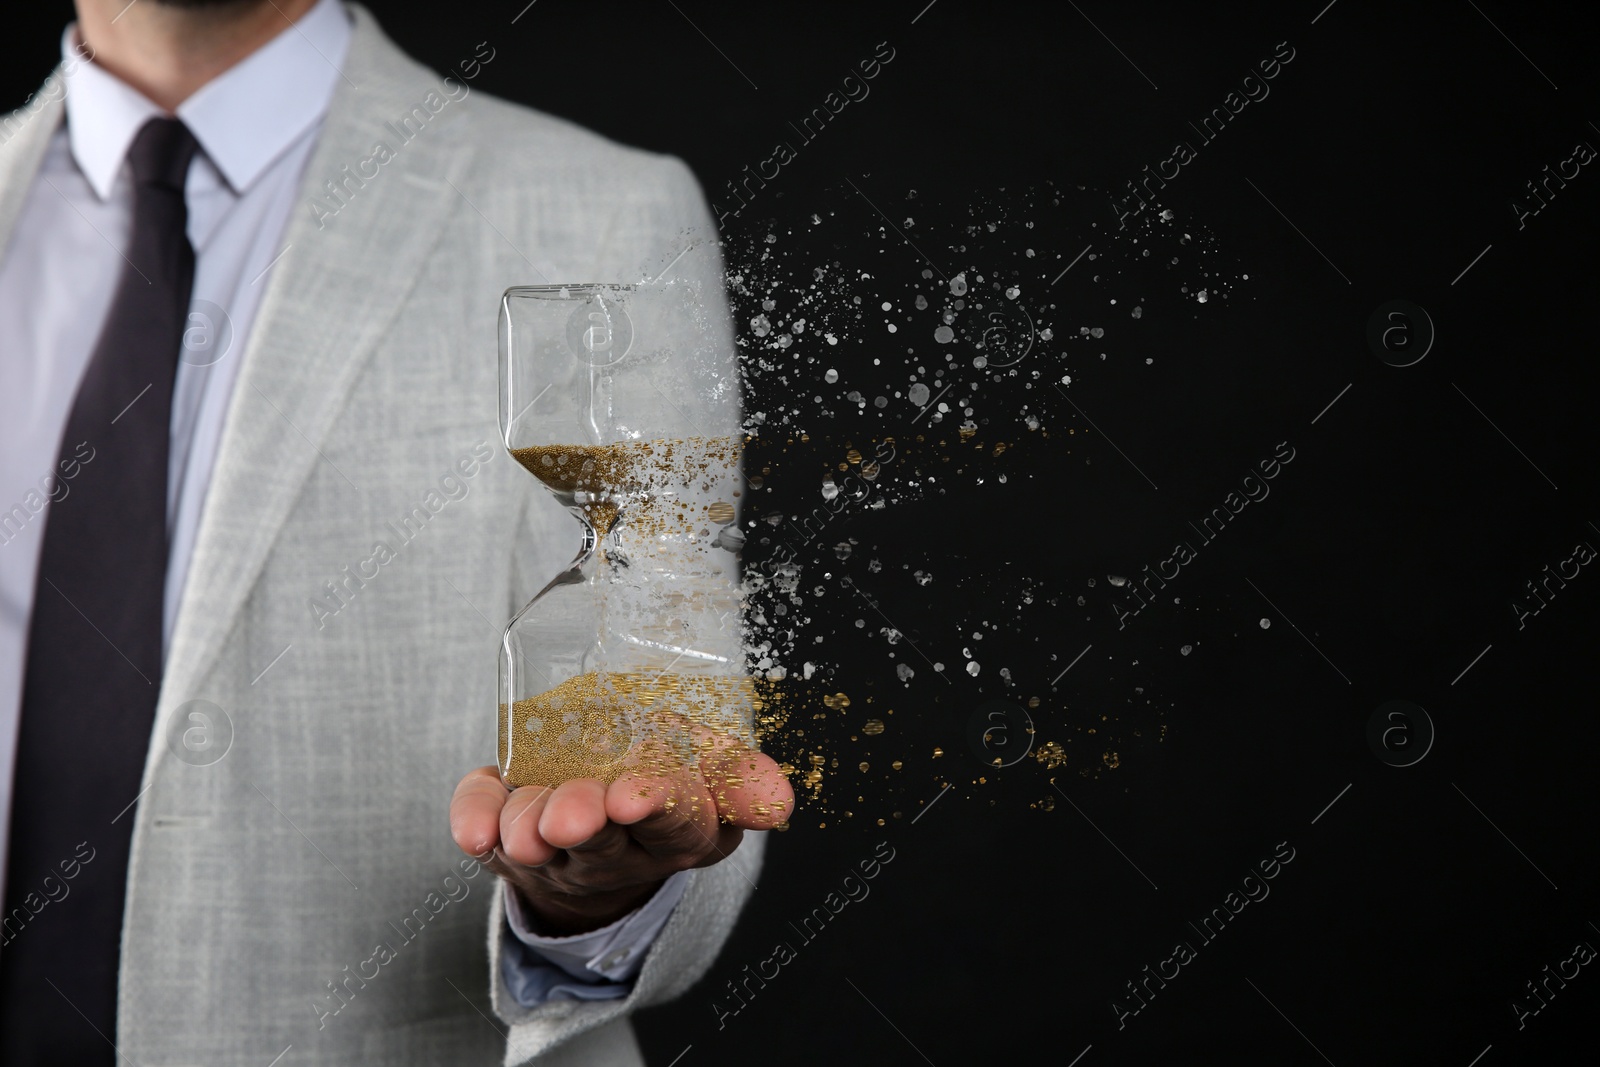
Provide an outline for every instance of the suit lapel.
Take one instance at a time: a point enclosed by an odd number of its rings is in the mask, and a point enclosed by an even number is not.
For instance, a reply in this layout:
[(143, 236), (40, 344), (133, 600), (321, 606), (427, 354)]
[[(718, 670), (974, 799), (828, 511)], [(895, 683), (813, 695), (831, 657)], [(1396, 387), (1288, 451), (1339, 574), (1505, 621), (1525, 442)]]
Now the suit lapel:
[[(165, 669), (162, 718), (188, 696), (214, 662), (308, 476), (325, 461), (318, 448), (345, 404), (349, 390), (415, 282), (428, 253), (461, 199), (451, 185), (463, 184), (472, 148), (454, 121), (434, 121), (405, 145), (387, 124), (439, 90), (439, 80), (399, 52), (362, 7), (349, 5), (356, 24), (342, 78), (301, 185), (300, 203), (284, 237), (287, 250), (274, 270), (235, 384)], [(358, 188), (335, 216), (318, 219), (309, 202), (327, 196), (324, 183), (372, 156), (377, 141), (394, 148), (394, 157)]]
[[(58, 67), (46, 79), (27, 105), (0, 119), (0, 137), (4, 142), (0, 147), (0, 251), (7, 247), (18, 216), (29, 194), (52, 136), (61, 123), (64, 111), (64, 80)], [(30, 107), (37, 101), (38, 108)]]

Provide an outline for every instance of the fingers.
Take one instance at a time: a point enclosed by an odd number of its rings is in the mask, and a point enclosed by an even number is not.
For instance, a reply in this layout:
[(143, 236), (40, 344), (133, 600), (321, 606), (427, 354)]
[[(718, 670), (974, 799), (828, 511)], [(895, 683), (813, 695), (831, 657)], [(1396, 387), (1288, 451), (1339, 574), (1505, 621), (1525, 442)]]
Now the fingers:
[(718, 738), (710, 745), (701, 745), (700, 768), (722, 821), (745, 829), (766, 830), (787, 821), (794, 807), (794, 796), (791, 784), (772, 758), (730, 738)]
[(605, 796), (606, 815), (613, 822), (629, 827), (665, 810), (675, 810), (680, 803), (687, 808), (707, 800), (703, 788), (699, 797), (695, 796), (695, 786), (700, 784), (698, 776), (683, 769), (669, 774), (626, 774), (610, 785)]
[(455, 789), (449, 808), (449, 821), (453, 839), (464, 852), (479, 857), (497, 846), (501, 838), (501, 811), (507, 800), (508, 791), (500, 779), (497, 768), (491, 765), (475, 769), (464, 776)]
[(505, 857), (512, 862), (526, 866), (539, 866), (547, 863), (555, 856), (557, 849), (544, 838), (539, 829), (540, 821), (554, 790), (543, 786), (520, 787), (511, 793), (499, 813), (499, 831), (501, 850)]
[(615, 875), (620, 868), (652, 863), (667, 871), (710, 866), (738, 847), (745, 829), (765, 830), (788, 819), (794, 803), (792, 786), (772, 758), (706, 730), (698, 742), (699, 759), (674, 773), (650, 776), (627, 775), (610, 785), (594, 779), (575, 779), (554, 787), (524, 787), (509, 792), (492, 765), (473, 770), (458, 783), (449, 808), (452, 837), (465, 852), (478, 857), (497, 849), (508, 869), (499, 873), (518, 877), (509, 867), (544, 868), (562, 852), (568, 855), (559, 878), (588, 883), (592, 873)]
[(705, 866), (720, 860), (738, 844), (742, 832), (736, 827), (720, 825), (714, 800), (702, 777), (690, 768), (668, 776), (652, 777), (625, 777), (612, 784), (606, 795), (607, 812), (612, 822), (625, 826), (632, 841), (652, 856), (676, 869)]
[(570, 849), (582, 845), (600, 832), (607, 824), (606, 800), (607, 786), (596, 779), (575, 779), (563, 783), (551, 794), (539, 818), (538, 831), (541, 837), (552, 846), (559, 849)]
[(561, 850), (567, 855), (559, 876), (563, 881), (591, 889), (606, 886), (625, 874), (630, 867), (630, 841), (627, 829), (608, 820), (605, 806), (606, 784), (594, 779), (569, 780), (531, 802), (528, 823), (537, 820), (537, 835), (548, 854), (543, 862)]

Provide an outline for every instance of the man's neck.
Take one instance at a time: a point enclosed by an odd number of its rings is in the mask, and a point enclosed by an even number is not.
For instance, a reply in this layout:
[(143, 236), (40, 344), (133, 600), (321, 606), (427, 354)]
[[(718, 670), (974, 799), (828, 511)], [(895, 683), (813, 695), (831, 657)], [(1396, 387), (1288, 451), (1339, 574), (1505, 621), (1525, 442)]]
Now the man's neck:
[(197, 90), (266, 44), (313, 7), (318, 0), (229, 0), (192, 6), (173, 5), (154, 0), (76, 0), (79, 34), (94, 62), (170, 112)]

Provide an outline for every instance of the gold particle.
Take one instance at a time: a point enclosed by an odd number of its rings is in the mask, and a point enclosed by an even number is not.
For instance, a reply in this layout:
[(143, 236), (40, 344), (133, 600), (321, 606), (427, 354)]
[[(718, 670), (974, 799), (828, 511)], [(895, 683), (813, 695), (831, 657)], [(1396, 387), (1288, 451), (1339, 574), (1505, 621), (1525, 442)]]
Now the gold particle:
[(861, 453), (855, 449), (849, 449), (846, 454), (846, 458), (851, 464), (860, 465), (862, 458)]
[(1117, 752), (1104, 752), (1102, 758), (1106, 766), (1113, 769), (1117, 768), (1120, 764), (1120, 759)]
[(862, 732), (868, 735), (874, 735), (881, 734), (885, 728), (884, 723), (878, 719), (869, 719), (862, 725)]
[(1047, 769), (1053, 770), (1066, 762), (1066, 755), (1063, 748), (1057, 741), (1052, 740), (1046, 742), (1035, 751), (1035, 758)]
[(1028, 705), (1029, 708), (1037, 708), (1040, 704), (1040, 698), (1036, 696), (1029, 698)]
[(735, 510), (732, 504), (724, 501), (717, 501), (709, 506), (707, 510), (707, 517), (710, 521), (719, 525), (725, 525), (732, 522), (735, 517)]
[(936, 758), (942, 757), (944, 753), (942, 748), (936, 746), (933, 750), (933, 757)]
[(891, 765), (894, 770), (898, 770), (902, 769), (902, 761), (898, 760), (894, 760)]
[(859, 764), (859, 770), (862, 772), (867, 772), (869, 769), (869, 762), (864, 761)]

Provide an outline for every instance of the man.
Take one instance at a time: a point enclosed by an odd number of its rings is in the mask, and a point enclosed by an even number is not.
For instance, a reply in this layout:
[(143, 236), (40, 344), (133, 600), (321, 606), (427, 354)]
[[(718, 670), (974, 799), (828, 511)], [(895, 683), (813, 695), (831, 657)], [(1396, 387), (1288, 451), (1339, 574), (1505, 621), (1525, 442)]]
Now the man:
[[(493, 301), (506, 286), (531, 281), (636, 280), (670, 263), (710, 221), (692, 177), (678, 161), (621, 148), (558, 120), (486, 98), (470, 84), (502, 51), (486, 40), (442, 79), (401, 55), (362, 7), (326, 0), (80, 0), (57, 73), (0, 127), (0, 575), (0, 776), (6, 887), (0, 954), (0, 1060), (7, 1064), (638, 1063), (627, 1012), (680, 993), (708, 967), (754, 883), (763, 835), (793, 800), (786, 781), (766, 756), (740, 767), (741, 787), (709, 764), (670, 780), (507, 791), (483, 757), (494, 749), (494, 648), (500, 623), (572, 555), (571, 519), (501, 454), (494, 415)], [(698, 275), (719, 302), (715, 258), (702, 247), (673, 268)]]

